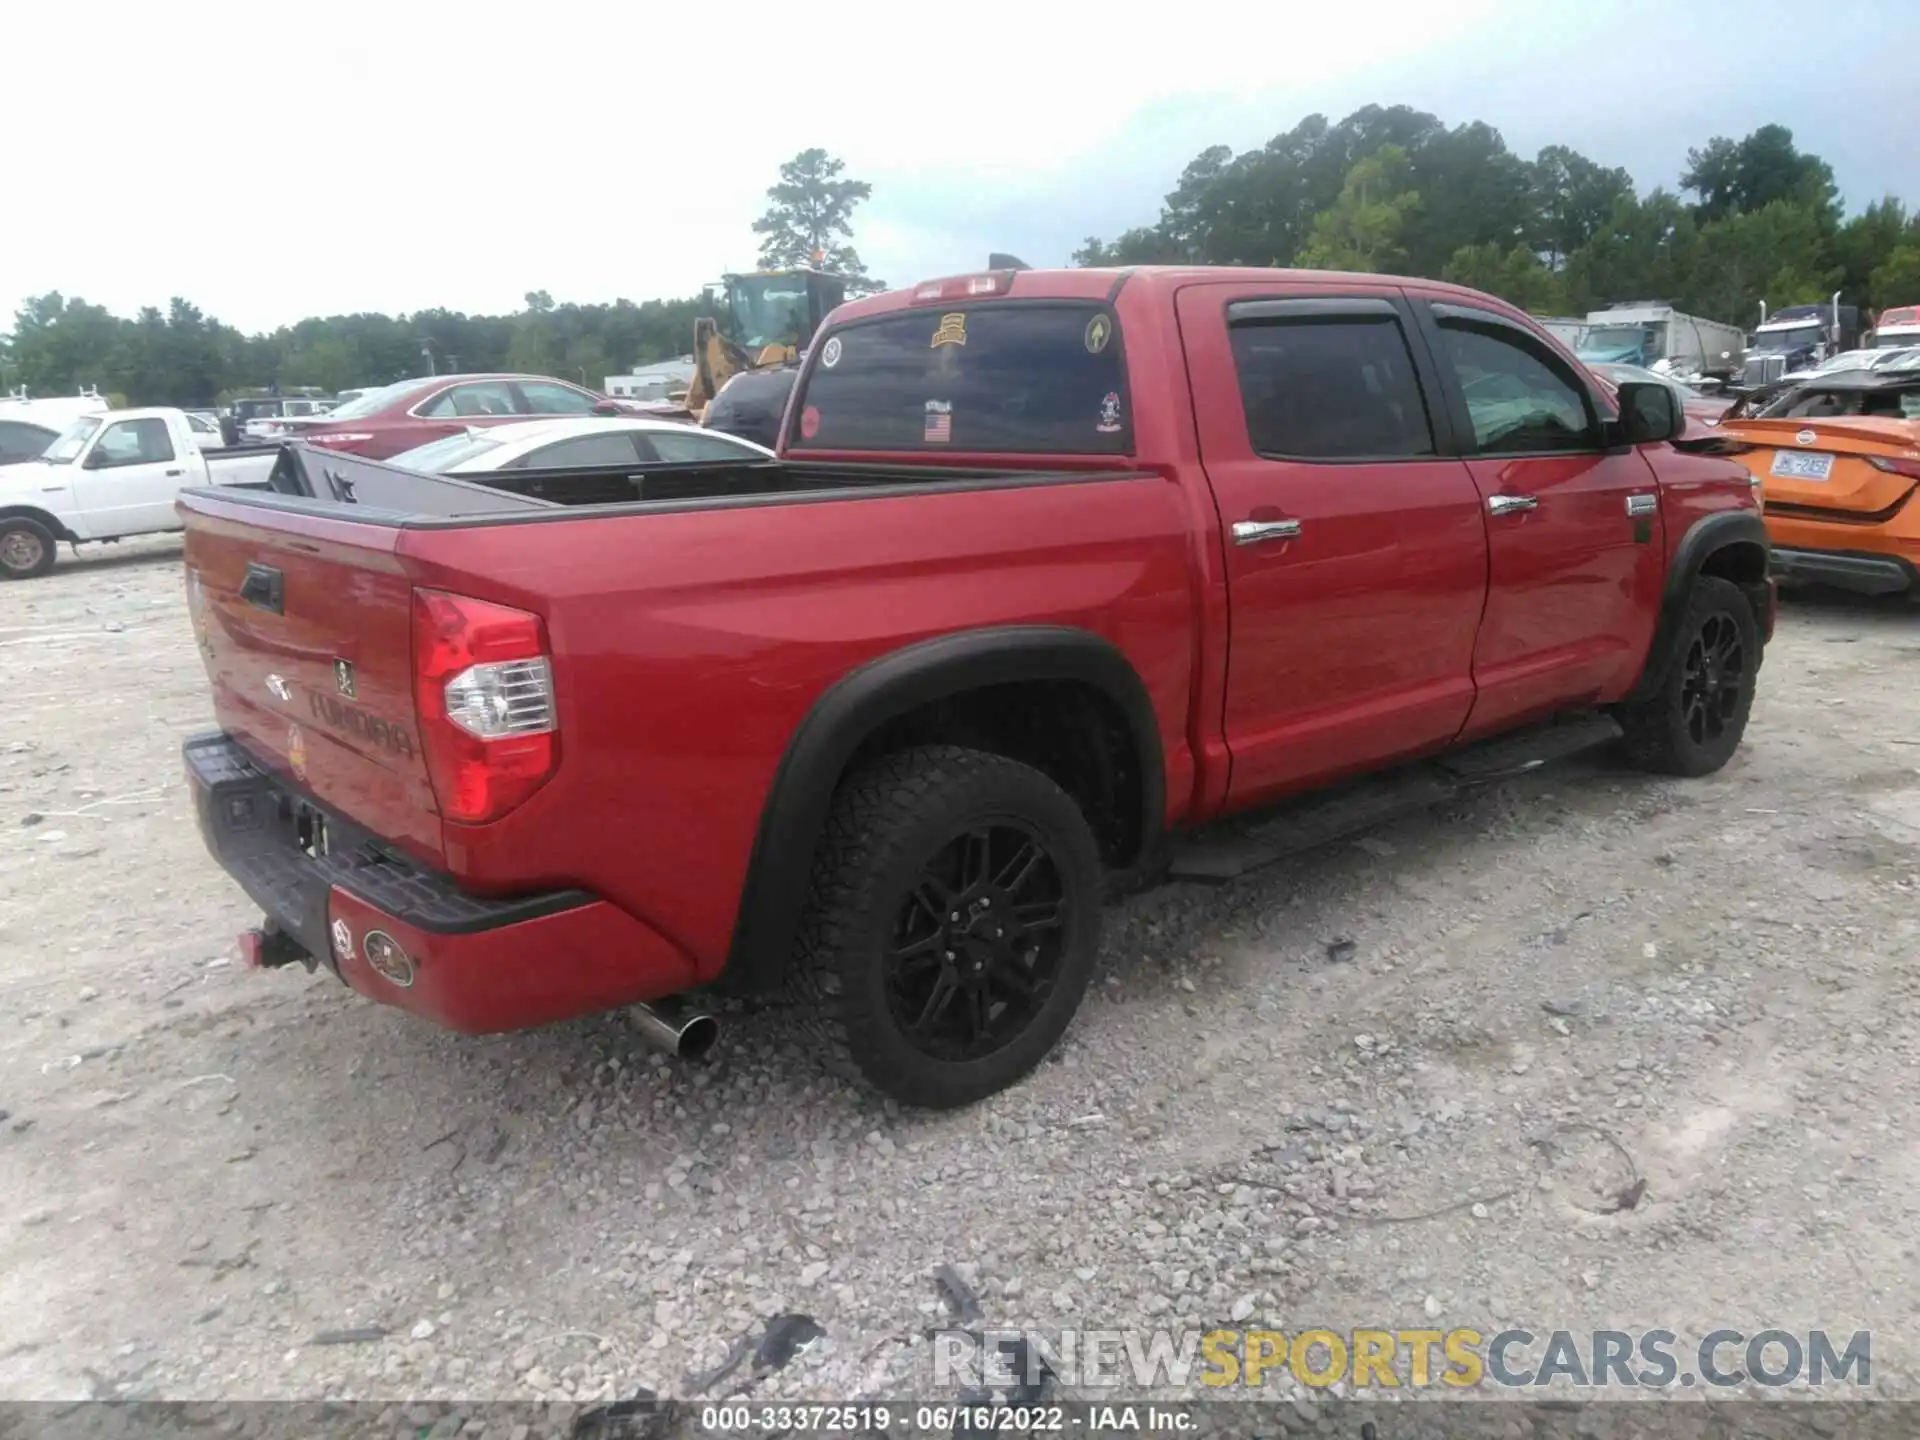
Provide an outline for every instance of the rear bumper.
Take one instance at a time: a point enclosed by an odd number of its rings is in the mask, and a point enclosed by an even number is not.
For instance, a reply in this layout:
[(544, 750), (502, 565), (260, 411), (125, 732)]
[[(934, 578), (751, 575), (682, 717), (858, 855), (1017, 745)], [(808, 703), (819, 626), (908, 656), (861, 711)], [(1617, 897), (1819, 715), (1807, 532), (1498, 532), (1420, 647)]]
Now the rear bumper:
[[(238, 743), (222, 733), (189, 738), (182, 751), (199, 825), (210, 853), (297, 947), (360, 993), (461, 1032), (484, 1033), (525, 1028), (681, 992), (694, 982), (693, 966), (672, 943), (623, 910), (584, 891), (564, 890), (506, 899), (474, 896), (443, 875), (400, 857), (346, 819), (326, 811), (258, 766)], [(325, 851), (312, 854), (315, 817), (325, 823)], [(378, 970), (369, 960), (368, 936), (386, 960)]]
[(1920, 573), (1912, 562), (1897, 555), (1789, 548), (1776, 545), (1771, 548), (1771, 570), (1780, 580), (1822, 584), (1863, 594), (1887, 594), (1907, 592), (1920, 582)]

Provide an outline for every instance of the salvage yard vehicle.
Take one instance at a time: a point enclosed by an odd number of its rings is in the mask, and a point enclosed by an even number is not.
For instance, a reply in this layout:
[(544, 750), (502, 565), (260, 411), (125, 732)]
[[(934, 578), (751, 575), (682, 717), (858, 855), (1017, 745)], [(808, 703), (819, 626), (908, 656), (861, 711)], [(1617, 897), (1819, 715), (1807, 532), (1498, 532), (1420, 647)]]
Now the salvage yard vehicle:
[(78, 396), (32, 399), (22, 390), (0, 397), (0, 466), (35, 458), (54, 442), (67, 427), (83, 416), (104, 413), (110, 406), (96, 391), (83, 391)]
[(1913, 593), (1920, 582), (1920, 506), (1912, 502), (1920, 483), (1920, 370), (1895, 368), (1837, 373), (1801, 383), (1755, 415), (1723, 421), (1719, 434), (1746, 447), (1739, 457), (1762, 487), (1773, 566), (1780, 579), (1811, 582), (1867, 594)]
[(188, 740), (183, 755), (206, 845), (268, 918), (242, 941), (252, 963), (323, 965), (361, 994), (466, 1032), (520, 1028), (635, 1002), (655, 1042), (690, 1051), (713, 1035), (692, 991), (789, 989), (830, 1065), (910, 1105), (955, 1106), (1002, 1090), (1040, 1063), (1066, 1030), (1092, 974), (1107, 886), (1171, 874), (1215, 879), (1492, 778), (1610, 740), (1648, 771), (1694, 777), (1722, 768), (1740, 745), (1775, 609), (1763, 524), (1744, 468), (1676, 442), (1686, 424), (1669, 387), (1623, 384), (1614, 396), (1512, 306), (1442, 282), (1281, 271), (1147, 268), (975, 273), (846, 304), (809, 347), (773, 464), (487, 476), (485, 486), (292, 445), (270, 491), (186, 494), (188, 595), (221, 729)]
[(754, 463), (774, 460), (774, 451), (728, 435), (714, 433), (688, 424), (635, 417), (588, 417), (536, 420), (469, 430), (422, 445), (393, 457), (394, 465), (427, 473), (470, 476), (506, 470), (555, 469), (658, 465), (664, 463)]
[(1841, 305), (1837, 291), (1827, 305), (1799, 305), (1782, 307), (1770, 313), (1763, 301), (1760, 306), (1760, 321), (1739, 380), (1742, 388), (1751, 390), (1777, 382), (1789, 374), (1810, 370), (1819, 362), (1850, 349), (1859, 348), (1861, 329), (1858, 307)]
[(1575, 352), (1586, 363), (1613, 363), (1663, 369), (1674, 374), (1730, 377), (1741, 372), (1747, 340), (1740, 328), (1681, 313), (1669, 304), (1647, 301), (1623, 303), (1588, 313)]
[(184, 487), (262, 484), (269, 478), (280, 450), (276, 445), (204, 452), (188, 417), (178, 409), (147, 408), (103, 412), (78, 419), (34, 459), (0, 467), (0, 578), (18, 580), (45, 575), (55, 564), (58, 545), (105, 542), (182, 528), (174, 503)]
[(441, 437), (458, 434), (469, 428), (522, 421), (531, 417), (643, 414), (663, 407), (623, 403), (564, 381), (542, 376), (499, 374), (464, 374), (413, 378), (370, 391), (322, 416), (302, 418), (288, 417), (272, 422), (275, 438), (299, 438), (328, 449), (383, 459)]

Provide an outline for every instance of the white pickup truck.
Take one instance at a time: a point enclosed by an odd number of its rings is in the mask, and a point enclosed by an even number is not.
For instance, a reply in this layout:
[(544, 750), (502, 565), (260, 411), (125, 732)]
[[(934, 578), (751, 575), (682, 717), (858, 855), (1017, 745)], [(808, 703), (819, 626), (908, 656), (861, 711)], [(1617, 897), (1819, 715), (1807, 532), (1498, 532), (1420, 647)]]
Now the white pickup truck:
[(59, 541), (78, 545), (182, 529), (174, 504), (182, 488), (265, 484), (279, 455), (279, 445), (245, 446), (207, 453), (185, 413), (177, 409), (147, 408), (112, 411), (77, 418), (40, 456), (0, 468), (0, 580), (40, 577), (53, 568)]

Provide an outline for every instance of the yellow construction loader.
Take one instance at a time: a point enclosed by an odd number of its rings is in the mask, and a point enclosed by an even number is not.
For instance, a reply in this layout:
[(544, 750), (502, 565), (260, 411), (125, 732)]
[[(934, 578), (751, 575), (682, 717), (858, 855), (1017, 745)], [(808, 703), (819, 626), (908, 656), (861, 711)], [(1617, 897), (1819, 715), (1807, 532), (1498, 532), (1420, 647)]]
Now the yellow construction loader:
[(812, 269), (790, 269), (728, 275), (706, 291), (712, 314), (696, 319), (694, 351), (695, 373), (684, 403), (697, 419), (704, 420), (706, 408), (723, 385), (739, 371), (792, 365), (829, 313), (845, 299), (845, 278)]

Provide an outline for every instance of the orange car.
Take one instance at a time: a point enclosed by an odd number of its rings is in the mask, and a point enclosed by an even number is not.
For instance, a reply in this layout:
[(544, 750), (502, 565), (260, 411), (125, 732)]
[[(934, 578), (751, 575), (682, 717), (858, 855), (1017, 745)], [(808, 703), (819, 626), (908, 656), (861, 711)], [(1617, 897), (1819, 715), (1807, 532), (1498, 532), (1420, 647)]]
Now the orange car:
[(1920, 374), (1881, 375), (1870, 372), (1853, 372), (1803, 386), (1769, 407), (1760, 417), (1723, 421), (1718, 434), (1749, 447), (1738, 454), (1760, 484), (1775, 576), (1783, 580), (1806, 580), (1868, 594), (1905, 593), (1920, 587), (1920, 397)]

